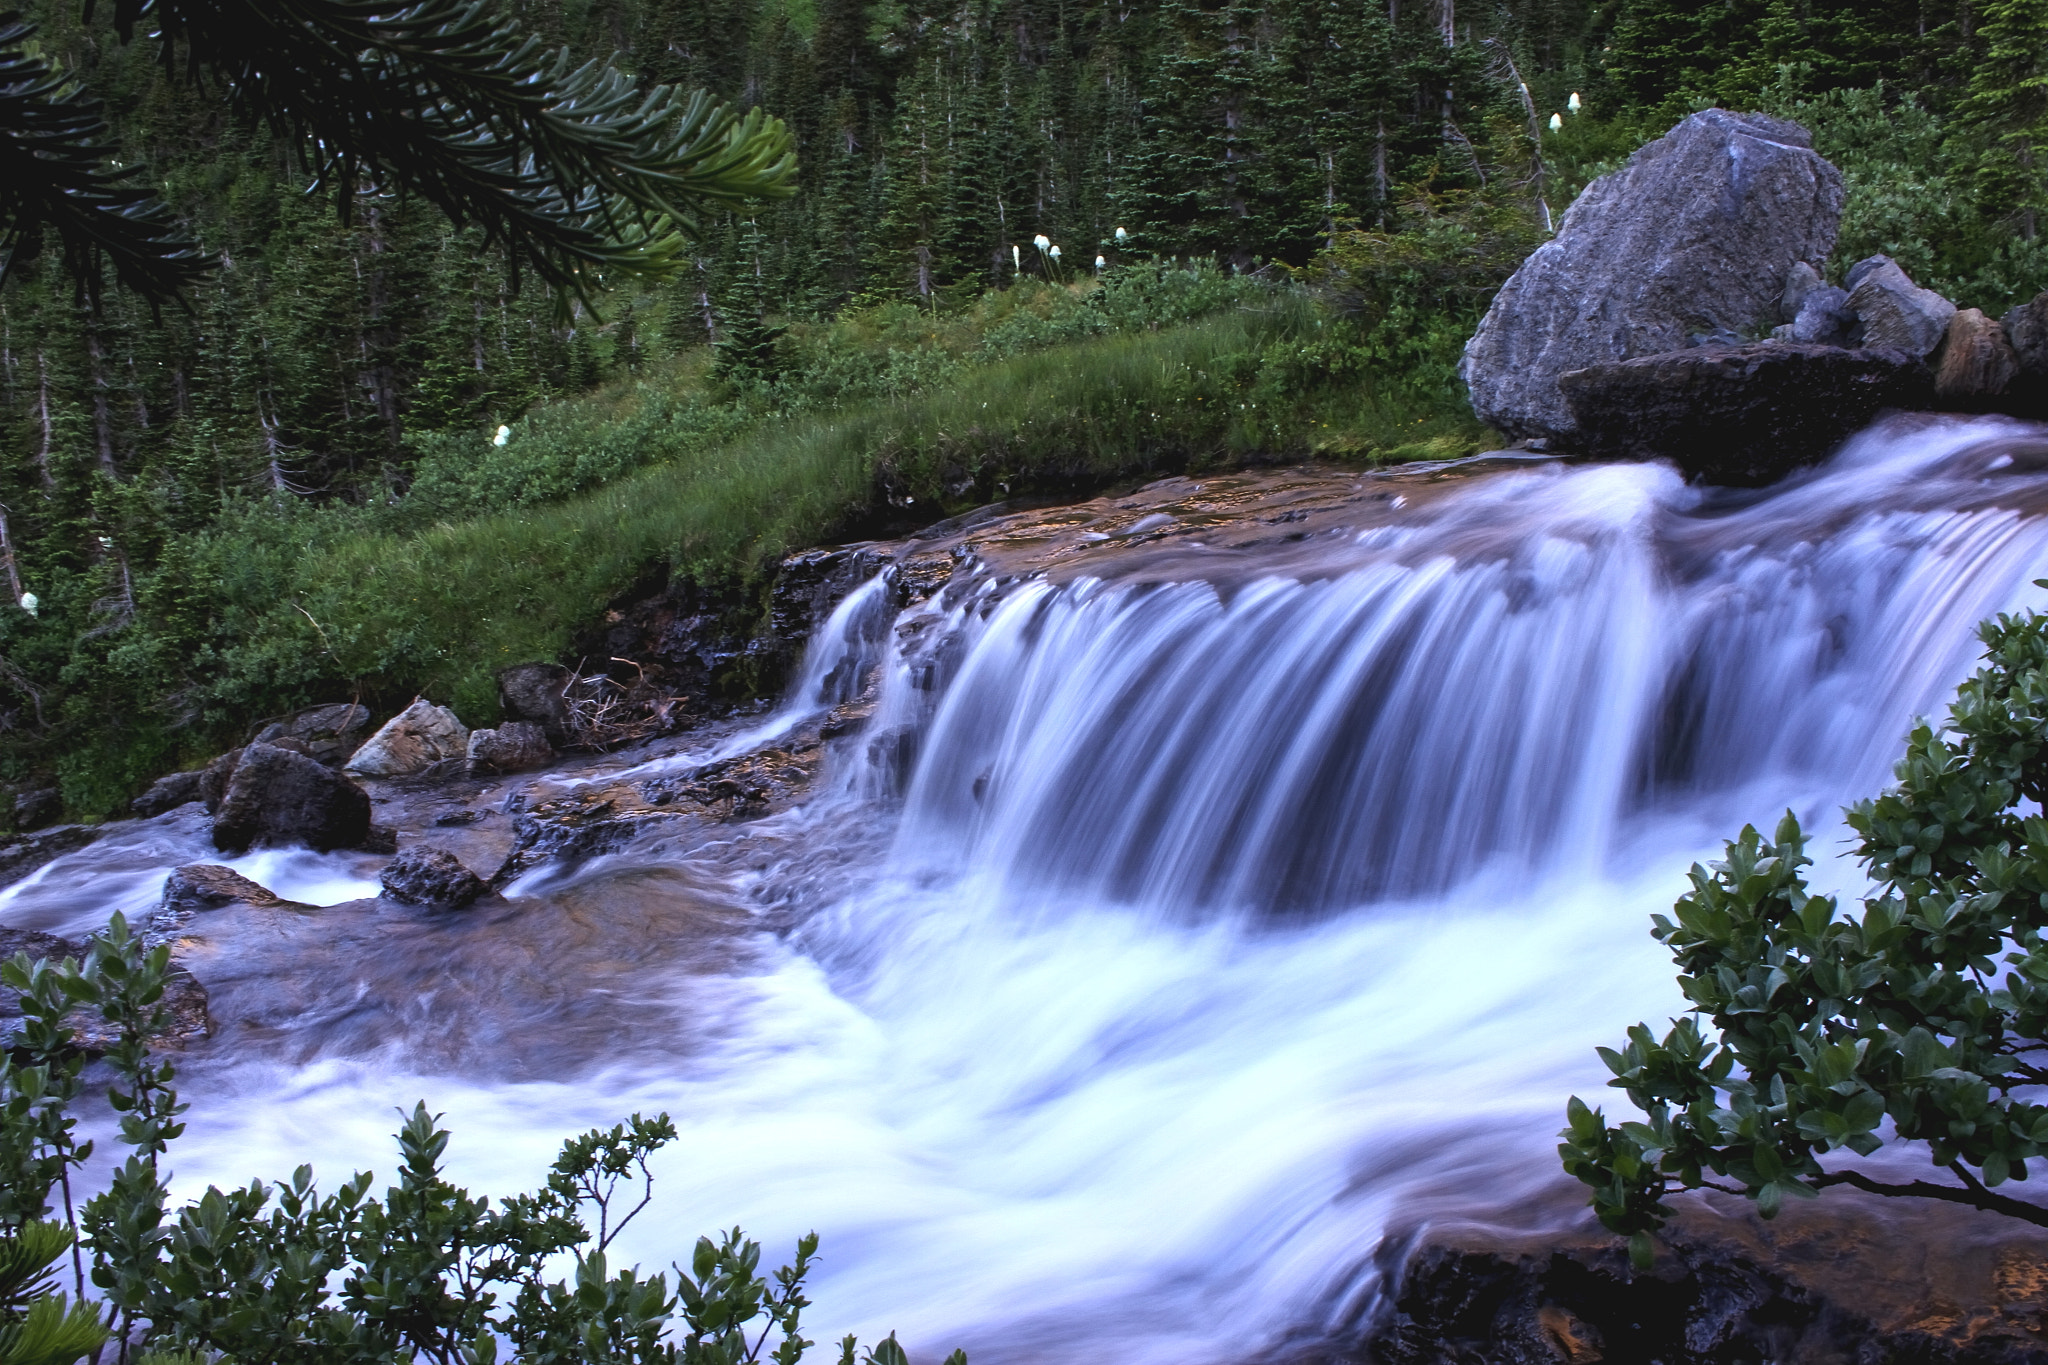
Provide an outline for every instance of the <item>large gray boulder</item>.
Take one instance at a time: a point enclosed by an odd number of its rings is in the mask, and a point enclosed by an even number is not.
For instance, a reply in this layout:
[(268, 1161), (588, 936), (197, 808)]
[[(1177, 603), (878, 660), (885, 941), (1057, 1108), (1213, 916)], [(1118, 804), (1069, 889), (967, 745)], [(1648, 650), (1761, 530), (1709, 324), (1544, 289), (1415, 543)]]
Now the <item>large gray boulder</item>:
[(1640, 149), (1621, 170), (1595, 181), (1573, 204), (1554, 239), (1537, 249), (1501, 290), (1465, 351), (1461, 371), (1479, 418), (1511, 437), (1570, 440), (1579, 428), (1556, 383), (1567, 371), (1685, 348), (1701, 340), (1759, 336), (1777, 322), (1787, 279), (1795, 263), (1824, 261), (1834, 247), (1845, 194), (1838, 170), (1812, 150), (1810, 135), (1796, 123), (1711, 108), (1686, 119), (1664, 137)]

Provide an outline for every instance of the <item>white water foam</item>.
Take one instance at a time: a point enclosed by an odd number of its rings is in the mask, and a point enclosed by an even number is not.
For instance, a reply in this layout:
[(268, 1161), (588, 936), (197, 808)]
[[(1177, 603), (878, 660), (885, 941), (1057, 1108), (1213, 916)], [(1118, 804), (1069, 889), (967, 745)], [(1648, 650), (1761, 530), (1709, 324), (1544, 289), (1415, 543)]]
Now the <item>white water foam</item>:
[[(565, 1133), (639, 1109), (673, 1112), (684, 1139), (658, 1162), (658, 1206), (627, 1232), (624, 1254), (660, 1266), (699, 1232), (741, 1222), (776, 1254), (813, 1226), (825, 1239), (810, 1321), (824, 1333), (899, 1331), (920, 1360), (961, 1344), (983, 1363), (1090, 1353), (1123, 1362), (1223, 1360), (1352, 1332), (1375, 1301), (1374, 1250), (1385, 1230), (1449, 1209), (1523, 1215), (1556, 1185), (1551, 1145), (1568, 1093), (1602, 1094), (1595, 1046), (1681, 1005), (1647, 921), (1740, 824), (1798, 809), (1821, 851), (1841, 845), (1830, 812), (1879, 785), (1913, 715), (1938, 710), (1971, 661), (1980, 616), (2044, 600), (2030, 580), (2048, 566), (2041, 434), (2011, 423), (1945, 421), (1869, 434), (1827, 468), (1765, 495), (1706, 497), (1659, 466), (1546, 467), (1479, 478), (1393, 528), (1334, 547), (1324, 572), (1241, 582), (993, 584), (918, 609), (936, 628), (902, 634), (872, 727), (915, 736), (899, 816), (865, 744), (848, 747), (839, 794), (757, 829), (758, 859), (739, 842), (711, 862), (738, 904), (786, 895), (796, 860), (838, 869), (797, 904), (793, 934), (756, 934), (742, 966), (668, 981), (663, 1006), (710, 1026), (686, 1056), (604, 1052), (584, 1075), (540, 1082), (424, 1073), (385, 1053), (288, 1065), (259, 1048), (191, 1061), (191, 1132), (174, 1154), (180, 1193), (314, 1161), (329, 1182), (362, 1165), (390, 1171), (393, 1109), (423, 1095), (455, 1128), (451, 1166), (483, 1189), (531, 1185)], [(833, 852), (878, 821), (896, 822), (887, 856)], [(58, 865), (30, 892), (0, 894), (7, 923), (47, 900)], [(624, 872), (667, 855), (629, 850), (606, 865)], [(112, 891), (82, 883), (78, 918)]]

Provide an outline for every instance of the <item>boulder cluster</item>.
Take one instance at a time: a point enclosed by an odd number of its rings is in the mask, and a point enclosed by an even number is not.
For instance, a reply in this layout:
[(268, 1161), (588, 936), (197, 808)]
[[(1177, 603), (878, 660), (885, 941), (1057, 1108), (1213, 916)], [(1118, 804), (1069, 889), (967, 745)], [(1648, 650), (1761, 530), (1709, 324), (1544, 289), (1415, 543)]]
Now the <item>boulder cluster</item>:
[(1760, 485), (1822, 458), (1883, 410), (1921, 408), (2037, 414), (2048, 409), (2048, 293), (1996, 320), (1918, 285), (1898, 263), (1881, 254), (1859, 261), (1832, 285), (1821, 270), (1835, 246), (1844, 199), (1842, 176), (1812, 148), (1807, 130), (1787, 121), (1714, 109), (1693, 115), (1579, 196), (1554, 239), (1539, 248), (1501, 290), (1466, 351), (1461, 369), (1479, 417), (1508, 436), (1537, 447), (1620, 458), (1671, 458), (1695, 482)]

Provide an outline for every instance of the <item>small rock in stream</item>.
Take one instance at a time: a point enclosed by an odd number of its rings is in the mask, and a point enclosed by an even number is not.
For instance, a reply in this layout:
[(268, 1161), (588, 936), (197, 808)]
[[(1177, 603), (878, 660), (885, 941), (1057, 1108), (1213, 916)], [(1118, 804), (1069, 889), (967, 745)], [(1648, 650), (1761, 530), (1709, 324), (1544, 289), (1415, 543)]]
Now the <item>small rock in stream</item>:
[(408, 904), (444, 908), (459, 908), (469, 905), (489, 892), (488, 885), (452, 855), (436, 848), (412, 848), (398, 855), (384, 870), (380, 878), (384, 897)]
[(161, 911), (176, 914), (207, 910), (238, 903), (262, 907), (297, 906), (230, 868), (211, 864), (194, 864), (179, 867), (167, 876), (160, 901)]

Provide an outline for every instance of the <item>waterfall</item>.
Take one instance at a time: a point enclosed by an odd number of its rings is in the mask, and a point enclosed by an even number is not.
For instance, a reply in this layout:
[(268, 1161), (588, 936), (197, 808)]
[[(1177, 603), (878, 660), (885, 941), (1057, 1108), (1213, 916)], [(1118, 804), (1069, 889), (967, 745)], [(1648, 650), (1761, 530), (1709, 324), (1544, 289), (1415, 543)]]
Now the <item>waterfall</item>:
[[(978, 1365), (1089, 1355), (1134, 1365), (1281, 1356), (1351, 1343), (1381, 1302), (1381, 1239), (1439, 1216), (1540, 1222), (1579, 1216), (1551, 1152), (1567, 1094), (1605, 1095), (1593, 1047), (1681, 1009), (1668, 960), (1646, 929), (1726, 836), (1792, 807), (1835, 849), (1834, 810), (1880, 786), (1914, 716), (1938, 712), (1973, 662), (1978, 619), (2048, 600), (2048, 435), (2015, 422), (1901, 419), (1860, 438), (1826, 466), (1759, 493), (1688, 489), (1666, 466), (1541, 464), (1449, 480), (1367, 507), (1344, 532), (1252, 549), (1192, 545), (1159, 573), (1109, 556), (1022, 578), (967, 560), (944, 591), (888, 620), (888, 580), (875, 580), (828, 621), (778, 726), (851, 696), (864, 670), (880, 669), (874, 716), (806, 806), (679, 850), (654, 841), (520, 887), (506, 907), (447, 927), (355, 905), (301, 917), (216, 998), (298, 1000), (181, 1066), (194, 1107), (172, 1161), (180, 1194), (313, 1161), (328, 1184), (365, 1165), (389, 1174), (392, 1109), (421, 1096), (450, 1119), (456, 1175), (494, 1191), (533, 1183), (565, 1133), (637, 1110), (672, 1112), (683, 1140), (657, 1161), (657, 1207), (614, 1251), (658, 1269), (700, 1232), (741, 1222), (776, 1256), (815, 1226), (824, 1256), (806, 1326), (902, 1336), (920, 1361), (962, 1344)], [(0, 896), (0, 922), (64, 924), (146, 904), (145, 869), (200, 857), (197, 830), (123, 846), (102, 875), (87, 852)], [(338, 856), (264, 863), (273, 878), (357, 885)], [(368, 1002), (396, 999), (413, 1013), (375, 1048), (359, 1045)]]

